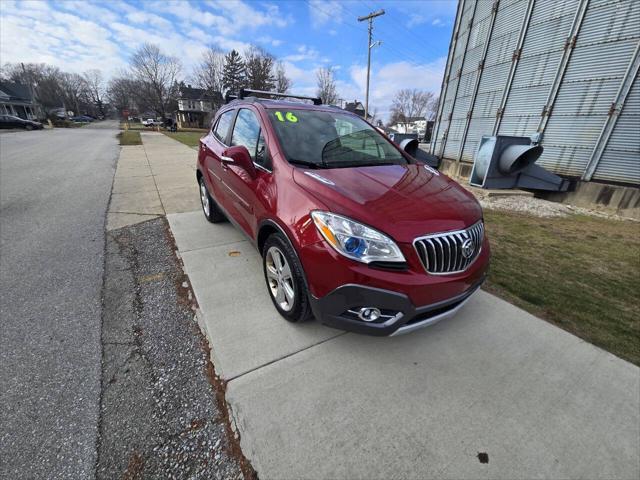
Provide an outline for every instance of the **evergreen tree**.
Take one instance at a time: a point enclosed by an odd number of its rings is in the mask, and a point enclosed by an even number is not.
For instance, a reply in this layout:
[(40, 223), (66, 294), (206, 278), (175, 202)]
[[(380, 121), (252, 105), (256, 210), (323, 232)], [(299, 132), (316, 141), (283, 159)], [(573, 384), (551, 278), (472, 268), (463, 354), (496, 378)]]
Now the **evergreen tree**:
[(227, 90), (231, 90), (231, 92), (236, 93), (246, 84), (245, 68), (245, 64), (242, 58), (238, 52), (232, 49), (225, 57), (223, 71), (223, 87)]
[(246, 85), (251, 89), (267, 91), (273, 91), (276, 86), (276, 77), (274, 74), (275, 58), (262, 48), (255, 46), (251, 46), (245, 53), (245, 59)]

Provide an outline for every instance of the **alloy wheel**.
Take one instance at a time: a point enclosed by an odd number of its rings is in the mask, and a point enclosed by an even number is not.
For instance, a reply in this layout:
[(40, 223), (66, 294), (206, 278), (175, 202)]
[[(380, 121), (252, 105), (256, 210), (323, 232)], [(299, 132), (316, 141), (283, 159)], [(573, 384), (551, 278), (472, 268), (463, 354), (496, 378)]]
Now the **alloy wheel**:
[(272, 296), (283, 311), (290, 311), (293, 307), (295, 299), (294, 281), (293, 280), (290, 266), (285, 256), (279, 248), (273, 246), (268, 249), (265, 258), (267, 281)]
[(206, 187), (204, 183), (201, 179), (200, 184), (200, 192), (202, 207), (204, 212), (207, 217), (209, 217), (210, 213), (210, 206), (208, 193)]

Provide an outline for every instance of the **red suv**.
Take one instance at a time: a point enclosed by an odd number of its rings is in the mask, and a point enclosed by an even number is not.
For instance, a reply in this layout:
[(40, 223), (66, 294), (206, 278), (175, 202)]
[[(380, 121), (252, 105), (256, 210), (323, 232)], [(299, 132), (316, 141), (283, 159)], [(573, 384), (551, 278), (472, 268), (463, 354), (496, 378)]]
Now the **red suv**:
[(406, 333), (453, 315), (482, 284), (489, 266), (489, 244), (485, 234), (481, 207), (472, 195), (454, 181), (412, 157), (360, 117), (335, 107), (291, 101), (271, 100), (245, 96), (251, 91), (241, 91), (237, 98), (219, 109), (209, 134), (200, 140), (197, 173), (204, 216), (213, 223), (229, 219), (255, 244), (262, 255), (265, 281), (275, 308), (285, 319), (294, 322), (314, 316), (323, 323), (337, 328), (375, 335)]

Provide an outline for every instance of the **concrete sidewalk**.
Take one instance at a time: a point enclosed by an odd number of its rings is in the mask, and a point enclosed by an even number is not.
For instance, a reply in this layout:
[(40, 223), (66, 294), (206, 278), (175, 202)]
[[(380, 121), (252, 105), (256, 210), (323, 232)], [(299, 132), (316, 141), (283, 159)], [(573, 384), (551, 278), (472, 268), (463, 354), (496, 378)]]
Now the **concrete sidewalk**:
[[(208, 335), (217, 372), (227, 380), (227, 398), (241, 438), (242, 449), (262, 479), (337, 478), (636, 478), (640, 477), (640, 369), (485, 292), (478, 292), (456, 318), (404, 337), (376, 338), (346, 333), (313, 323), (293, 325), (280, 318), (269, 300), (258, 253), (244, 237), (229, 224), (209, 225), (200, 211), (167, 215), (200, 307), (202, 325)], [(487, 453), (489, 463), (480, 463), (478, 453)]]
[(168, 213), (185, 212), (199, 208), (198, 188), (195, 179), (195, 173), (197, 158), (197, 151), (160, 133), (154, 132), (141, 132), (142, 146), (122, 146), (114, 181), (107, 221), (107, 230), (111, 230), (151, 219)]

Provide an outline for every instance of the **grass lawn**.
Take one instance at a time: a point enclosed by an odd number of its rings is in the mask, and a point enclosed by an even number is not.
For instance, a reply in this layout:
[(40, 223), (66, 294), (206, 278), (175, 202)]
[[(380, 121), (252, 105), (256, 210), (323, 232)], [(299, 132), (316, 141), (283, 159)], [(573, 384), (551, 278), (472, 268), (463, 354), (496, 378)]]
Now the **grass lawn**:
[(577, 215), (563, 218), (541, 218), (503, 211), (485, 210), (485, 222), (492, 249), (492, 260), (490, 273), (485, 289), (534, 314), (636, 365), (640, 365), (640, 225), (636, 222), (625, 222)]
[(199, 130), (197, 131), (182, 131), (176, 132), (160, 131), (164, 134), (171, 138), (191, 147), (197, 147), (199, 144), (199, 139), (204, 136), (207, 131), (205, 130)]
[[(145, 130), (146, 127), (144, 126), (140, 123), (133, 122), (129, 122), (129, 130)], [(120, 124), (120, 130), (124, 130), (126, 126), (126, 122), (121, 121)]]
[(142, 145), (141, 137), (139, 131), (128, 130), (126, 131), (122, 131), (117, 135), (120, 141), (120, 145)]

